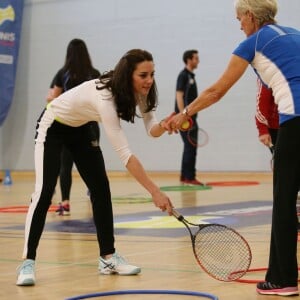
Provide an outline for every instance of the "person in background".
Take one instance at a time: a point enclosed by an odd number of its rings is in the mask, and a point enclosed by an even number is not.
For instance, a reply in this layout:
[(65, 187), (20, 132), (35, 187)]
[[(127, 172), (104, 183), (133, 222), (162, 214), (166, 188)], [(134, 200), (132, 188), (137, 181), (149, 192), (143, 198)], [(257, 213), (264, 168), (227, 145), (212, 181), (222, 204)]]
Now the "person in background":
[(206, 89), (190, 104), (186, 106), (183, 112), (172, 117), (167, 123), (166, 129), (176, 131), (193, 115), (219, 101), (234, 84), (239, 80), (246, 70), (250, 63), (261, 80), (272, 90), (275, 101), (278, 107), (279, 117), (279, 129), (274, 153), (273, 190), (273, 203), (269, 263), (264, 282), (257, 283), (256, 289), (257, 293), (267, 295), (291, 296), (299, 294), (298, 287), (298, 269), (297, 256), (298, 222), (296, 205), (298, 190), (300, 183), (300, 157), (299, 153), (300, 141), (300, 31), (290, 27), (278, 25), (275, 19), (277, 12), (277, 0), (235, 0), (236, 17), (240, 24), (240, 28), (244, 31), (246, 38), (234, 51), (226, 70), (216, 82)]
[[(100, 72), (94, 68), (85, 42), (81, 39), (75, 38), (70, 41), (68, 45), (64, 65), (56, 74), (53, 79), (48, 93), (47, 100), (48, 103), (66, 91), (88, 80), (97, 78), (100, 76)], [(67, 147), (63, 147), (61, 154), (61, 163), (59, 179), (60, 179), (61, 201), (57, 210), (56, 213), (63, 216), (70, 215), (70, 194), (72, 183), (72, 177), (73, 159), (72, 154)], [(100, 130), (97, 122), (93, 121), (88, 124), (91, 128), (91, 134), (94, 134), (96, 140), (99, 140)]]
[(273, 147), (276, 143), (279, 126), (279, 121), (278, 108), (275, 103), (273, 95), (272, 90), (266, 87), (258, 77), (257, 82), (257, 89), (256, 106), (256, 110), (255, 119), (257, 130), (258, 128), (259, 141), (266, 146), (269, 147), (271, 152), (273, 152)]
[(142, 271), (139, 267), (129, 264), (121, 255), (116, 252), (114, 235), (113, 216), (110, 187), (102, 153), (98, 142), (92, 134), (89, 122), (94, 121), (101, 122), (112, 146), (127, 169), (140, 184), (150, 193), (155, 206), (172, 215), (173, 206), (170, 200), (150, 178), (138, 158), (132, 153), (121, 125), (121, 119), (133, 124), (137, 118), (142, 118), (148, 135), (152, 137), (158, 137), (164, 134), (167, 120), (157, 121), (154, 112), (157, 106), (157, 92), (154, 77), (154, 64), (152, 55), (147, 50), (133, 49), (124, 54), (112, 71), (103, 74), (100, 78), (87, 81), (63, 93), (49, 103), (38, 120), (35, 142), (35, 167), (36, 181), (25, 223), (25, 238), (23, 254), (23, 262), (18, 269), (17, 286), (35, 285), (35, 264), (37, 248), (42, 234), (51, 200), (59, 173), (60, 165), (59, 158), (64, 145), (71, 152), (78, 171), (90, 191), (90, 197), (99, 248), (99, 260), (98, 269), (101, 274), (135, 275)]
[[(263, 84), (259, 78), (257, 81), (258, 90), (257, 93), (257, 100), (255, 120), (258, 131), (259, 137), (260, 142), (262, 143), (270, 149), (272, 155), (273, 157), (277, 138), (279, 127), (279, 119), (278, 108), (275, 102), (272, 91)], [(300, 200), (300, 187), (299, 185), (297, 200)], [(300, 229), (300, 221), (298, 216), (298, 232)], [(273, 158), (272, 159), (272, 170), (273, 168)]]
[[(180, 72), (177, 78), (176, 91), (175, 112), (182, 112), (185, 107), (194, 100), (197, 96), (197, 86), (195, 78), (194, 70), (198, 67), (199, 61), (199, 55), (197, 50), (191, 49), (193, 50), (186, 50), (183, 55), (183, 61), (185, 65), (184, 69)], [(181, 167), (180, 182), (185, 185), (204, 185), (196, 179), (196, 169), (197, 147), (191, 144), (188, 139), (188, 135), (187, 131), (179, 131), (183, 142), (183, 150), (181, 163)], [(197, 142), (198, 130), (197, 118), (197, 114), (192, 115), (193, 125), (189, 132), (194, 138), (195, 142)]]

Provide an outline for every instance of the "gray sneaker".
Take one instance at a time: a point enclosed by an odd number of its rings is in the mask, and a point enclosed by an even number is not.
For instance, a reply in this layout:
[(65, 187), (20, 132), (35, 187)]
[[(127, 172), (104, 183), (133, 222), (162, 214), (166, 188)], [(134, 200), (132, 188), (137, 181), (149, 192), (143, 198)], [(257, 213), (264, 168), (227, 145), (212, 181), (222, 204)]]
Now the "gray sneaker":
[(17, 269), (18, 276), (17, 280), (16, 285), (21, 286), (31, 286), (35, 284), (35, 261), (30, 259), (26, 259)]
[(110, 274), (129, 275), (135, 275), (141, 272), (141, 268), (138, 267), (133, 265), (128, 264), (128, 263), (125, 259), (115, 252), (112, 257), (106, 260), (101, 257), (99, 259), (99, 270), (101, 274), (110, 275)]

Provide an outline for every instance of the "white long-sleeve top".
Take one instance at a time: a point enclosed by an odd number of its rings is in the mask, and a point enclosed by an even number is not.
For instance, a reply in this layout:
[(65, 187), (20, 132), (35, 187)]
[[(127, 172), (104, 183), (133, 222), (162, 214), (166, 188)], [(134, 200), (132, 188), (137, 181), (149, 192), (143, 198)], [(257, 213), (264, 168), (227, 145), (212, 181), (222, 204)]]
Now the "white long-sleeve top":
[[(101, 122), (113, 148), (117, 153), (124, 165), (126, 166), (130, 157), (132, 154), (125, 134), (121, 126), (120, 119), (117, 114), (114, 99), (110, 91), (106, 89), (98, 90), (95, 88), (101, 86), (98, 79), (85, 82), (72, 89), (65, 92), (55, 99), (48, 105), (47, 109), (51, 110), (54, 115), (56, 120), (61, 123), (73, 127), (78, 127), (92, 121)], [(158, 123), (156, 118), (154, 112), (143, 113), (145, 104), (141, 101), (138, 105), (148, 135), (151, 136), (151, 128)]]

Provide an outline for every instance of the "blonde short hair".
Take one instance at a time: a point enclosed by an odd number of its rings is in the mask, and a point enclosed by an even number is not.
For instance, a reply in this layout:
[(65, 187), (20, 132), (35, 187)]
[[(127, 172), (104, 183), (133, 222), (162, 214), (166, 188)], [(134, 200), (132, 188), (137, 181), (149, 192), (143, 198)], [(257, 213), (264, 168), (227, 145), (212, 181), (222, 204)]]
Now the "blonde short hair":
[(242, 13), (251, 12), (256, 20), (259, 26), (263, 26), (265, 24), (276, 23), (275, 17), (277, 13), (278, 8), (277, 5), (277, 0), (235, 0), (234, 5), (235, 8), (237, 12)]

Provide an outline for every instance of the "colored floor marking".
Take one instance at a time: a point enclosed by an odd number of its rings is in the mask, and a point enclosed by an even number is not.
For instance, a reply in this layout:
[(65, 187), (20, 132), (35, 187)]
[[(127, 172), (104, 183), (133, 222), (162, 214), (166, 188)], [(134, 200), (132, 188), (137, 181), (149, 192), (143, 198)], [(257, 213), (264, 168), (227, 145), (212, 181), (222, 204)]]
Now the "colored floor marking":
[(256, 181), (218, 181), (220, 182), (216, 181), (218, 182), (207, 182), (206, 184), (210, 186), (218, 186), (222, 187), (235, 186), (244, 186), (257, 185), (260, 183)]
[(160, 187), (160, 190), (165, 191), (193, 191), (198, 190), (196, 191), (207, 190), (212, 189), (212, 187), (208, 185), (195, 185), (191, 186), (182, 185), (178, 186), (164, 186)]
[[(260, 201), (255, 200), (246, 202), (221, 204), (213, 205), (185, 207), (178, 210), (186, 219), (194, 223), (220, 223), (236, 229), (245, 227), (269, 224), (271, 223), (272, 201)], [(119, 235), (141, 236), (162, 237), (178, 237), (186, 235), (186, 229), (183, 224), (174, 218), (155, 210), (150, 212), (139, 212), (127, 214), (114, 215), (115, 234)], [(57, 217), (54, 221), (46, 223), (45, 230), (51, 232), (65, 232), (94, 234), (96, 232), (94, 223), (92, 218), (78, 219), (72, 219)], [(24, 230), (24, 225), (18, 225), (14, 226), (8, 226), (4, 229), (17, 230)]]
[[(142, 229), (143, 228), (147, 229), (152, 228), (152, 229), (159, 228), (183, 228), (183, 224), (174, 218), (170, 218), (169, 216), (150, 216), (150, 218), (145, 220), (131, 220), (127, 222), (119, 222), (115, 224), (115, 228), (138, 228)], [(191, 222), (197, 224), (210, 224), (210, 220), (214, 218), (214, 222), (217, 218), (214, 216), (207, 216), (196, 215), (192, 216), (189, 216), (188, 219)]]
[(141, 203), (145, 203), (152, 202), (152, 200), (151, 198), (141, 197), (112, 197), (112, 201), (113, 203), (122, 204), (130, 204)]
[[(117, 204), (126, 204), (143, 203), (152, 202), (152, 199), (150, 198), (136, 197), (116, 197), (112, 198), (112, 201)], [(27, 213), (28, 211), (28, 206), (23, 206), (14, 206), (0, 207), (0, 213)], [(55, 212), (58, 208), (58, 206), (56, 205), (51, 205), (48, 211), (51, 212)]]
[[(28, 206), (11, 206), (7, 207), (0, 207), (0, 213), (27, 213), (28, 209)], [(58, 207), (59, 206), (50, 206), (49, 210), (47, 211), (51, 212), (55, 212)]]

